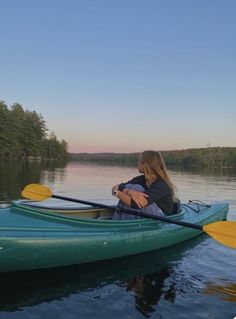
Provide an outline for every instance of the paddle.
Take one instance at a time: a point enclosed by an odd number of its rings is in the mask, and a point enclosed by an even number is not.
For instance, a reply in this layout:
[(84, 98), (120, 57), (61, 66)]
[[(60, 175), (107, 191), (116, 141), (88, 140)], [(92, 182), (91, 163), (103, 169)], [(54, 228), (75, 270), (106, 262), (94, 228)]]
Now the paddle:
[[(236, 222), (232, 221), (223, 221), (215, 222), (207, 225), (203, 225), (194, 224), (176, 220), (162, 216), (157, 216), (144, 213), (137, 210), (131, 209), (122, 209), (123, 212), (147, 218), (158, 220), (165, 222), (195, 229), (202, 231), (206, 233), (213, 238), (222, 244), (232, 248), (236, 248)], [(50, 198), (54, 198), (93, 206), (101, 208), (109, 209), (114, 211), (115, 207), (103, 204), (67, 197), (52, 194), (51, 190), (47, 187), (42, 185), (36, 184), (28, 184), (22, 192), (22, 196), (29, 199), (39, 201), (45, 200)]]

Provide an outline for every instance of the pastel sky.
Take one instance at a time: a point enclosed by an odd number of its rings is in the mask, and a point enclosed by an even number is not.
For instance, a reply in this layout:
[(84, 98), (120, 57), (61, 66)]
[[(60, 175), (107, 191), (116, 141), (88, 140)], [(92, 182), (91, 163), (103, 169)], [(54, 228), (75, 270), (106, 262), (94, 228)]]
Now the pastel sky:
[(10, 105), (16, 102), (21, 103), (25, 108), (42, 114), (50, 130), (54, 131), (59, 139), (64, 138), (69, 144), (69, 150), (73, 152), (137, 152), (147, 149), (165, 150), (212, 146), (236, 146), (236, 0), (58, 0), (0, 0), (0, 99)]

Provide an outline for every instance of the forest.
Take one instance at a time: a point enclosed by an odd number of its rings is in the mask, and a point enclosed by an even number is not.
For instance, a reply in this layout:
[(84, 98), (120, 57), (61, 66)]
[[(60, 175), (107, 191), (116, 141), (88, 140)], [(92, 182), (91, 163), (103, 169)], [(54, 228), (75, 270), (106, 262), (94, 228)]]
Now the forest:
[[(197, 148), (181, 150), (161, 151), (167, 165), (170, 166), (195, 167), (206, 167), (213, 168), (218, 167), (222, 168), (227, 167), (236, 167), (236, 147), (209, 147), (205, 148)], [(88, 161), (97, 163), (112, 164), (135, 166), (139, 159), (140, 153), (75, 153), (71, 155), (71, 159), (81, 161)]]
[(60, 141), (59, 142), (54, 132), (49, 133), (46, 123), (42, 115), (34, 111), (24, 110), (23, 106), (15, 102), (12, 106), (8, 107), (4, 101), (0, 101), (0, 159), (22, 159), (22, 160), (35, 158), (40, 159), (47, 159), (64, 160), (70, 157), (67, 148), (68, 146), (65, 140)]
[[(22, 105), (15, 103), (9, 107), (2, 101), (0, 101), (0, 159), (29, 159), (34, 158), (41, 159), (66, 160), (70, 158), (82, 162), (92, 162), (96, 163), (135, 166), (139, 159), (140, 153), (78, 153), (68, 154), (68, 143), (64, 140), (59, 141), (54, 132), (50, 132), (42, 115), (34, 111), (25, 110)], [(236, 147), (208, 147), (204, 148), (195, 148), (180, 150), (161, 151), (167, 165), (170, 166), (195, 167), (207, 167), (211, 168), (218, 167), (222, 168), (227, 167), (236, 167)]]

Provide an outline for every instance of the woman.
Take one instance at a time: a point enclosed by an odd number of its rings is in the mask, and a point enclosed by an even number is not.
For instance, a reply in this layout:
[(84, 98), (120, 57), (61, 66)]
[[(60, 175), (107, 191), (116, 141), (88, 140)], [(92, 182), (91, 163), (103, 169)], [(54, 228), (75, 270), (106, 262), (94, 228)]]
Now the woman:
[(180, 210), (180, 202), (175, 196), (175, 187), (171, 181), (166, 169), (164, 161), (160, 153), (156, 151), (144, 151), (141, 155), (138, 165), (138, 171), (142, 174), (125, 183), (113, 186), (112, 191), (113, 195), (117, 197), (120, 200), (118, 204), (117, 209), (112, 219), (132, 219), (138, 216), (122, 213), (122, 208), (131, 207), (135, 209), (139, 209), (143, 212), (155, 215), (164, 215), (162, 214), (170, 215), (178, 213)]

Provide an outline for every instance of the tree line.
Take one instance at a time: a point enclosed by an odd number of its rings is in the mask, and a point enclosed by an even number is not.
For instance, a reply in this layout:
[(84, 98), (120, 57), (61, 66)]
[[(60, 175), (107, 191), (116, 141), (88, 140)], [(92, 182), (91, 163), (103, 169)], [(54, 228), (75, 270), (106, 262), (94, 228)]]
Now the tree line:
[(34, 111), (24, 110), (21, 104), (15, 103), (10, 107), (9, 107), (2, 101), (0, 101), (0, 159), (28, 159), (32, 157), (35, 158), (63, 160), (68, 158), (69, 154), (67, 150), (67, 143), (65, 140), (59, 141), (54, 133), (52, 131), (49, 135), (47, 126), (46, 128), (46, 123), (41, 114)]
[[(207, 167), (211, 168), (218, 167), (222, 168), (225, 167), (236, 167), (236, 147), (209, 147), (205, 148), (197, 148), (182, 150), (164, 151), (160, 151), (165, 161), (168, 166), (196, 167)], [(124, 165), (134, 166), (137, 165), (140, 155), (140, 153), (75, 153), (71, 155), (71, 160), (77, 160), (83, 162), (87, 161), (97, 163)]]

